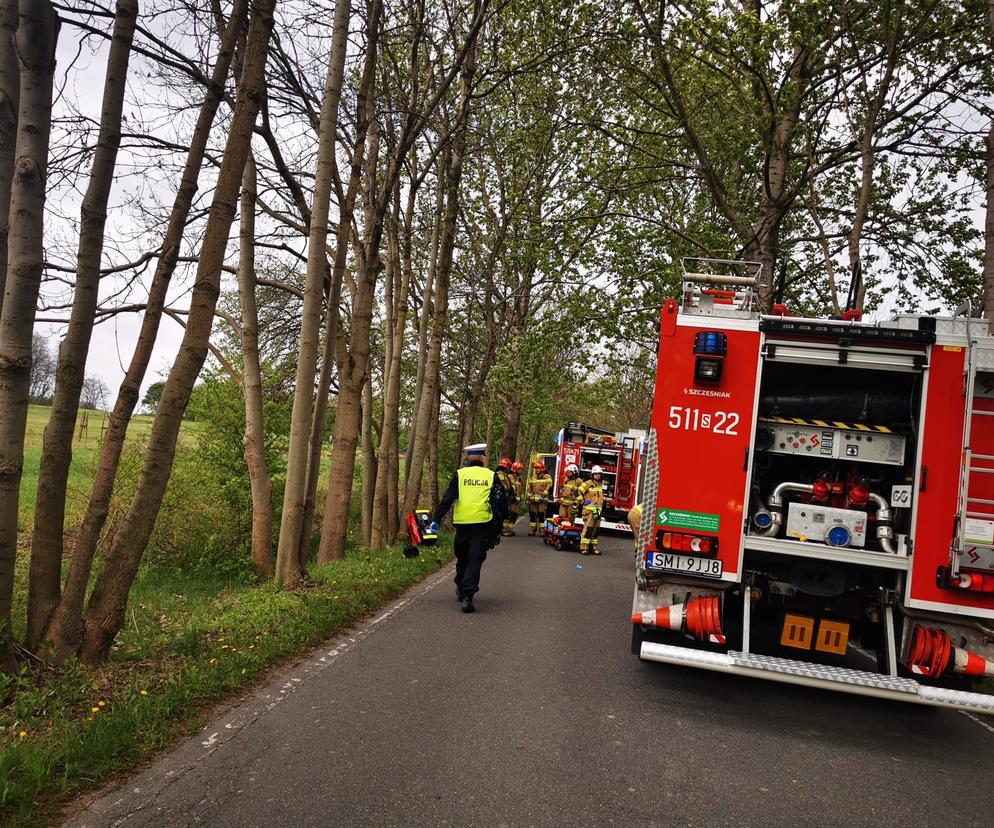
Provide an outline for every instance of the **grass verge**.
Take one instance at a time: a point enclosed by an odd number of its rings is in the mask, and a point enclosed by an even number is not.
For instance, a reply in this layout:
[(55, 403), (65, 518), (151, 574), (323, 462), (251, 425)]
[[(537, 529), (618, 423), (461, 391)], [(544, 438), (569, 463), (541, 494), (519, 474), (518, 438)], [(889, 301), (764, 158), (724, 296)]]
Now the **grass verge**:
[(58, 672), (42, 666), (0, 679), (0, 697), (6, 701), (0, 712), (0, 825), (32, 825), (52, 822), (67, 799), (145, 761), (182, 734), (199, 726), (211, 706), (259, 678), (267, 668), (300, 654), (362, 618), (451, 559), (451, 537), (435, 547), (424, 547), (420, 558), (404, 559), (398, 546), (375, 552), (354, 552), (344, 560), (313, 568), (309, 586), (289, 592), (270, 584), (238, 587), (159, 566), (145, 571), (130, 595), (127, 630), (122, 632), (109, 663), (92, 670), (74, 662)]

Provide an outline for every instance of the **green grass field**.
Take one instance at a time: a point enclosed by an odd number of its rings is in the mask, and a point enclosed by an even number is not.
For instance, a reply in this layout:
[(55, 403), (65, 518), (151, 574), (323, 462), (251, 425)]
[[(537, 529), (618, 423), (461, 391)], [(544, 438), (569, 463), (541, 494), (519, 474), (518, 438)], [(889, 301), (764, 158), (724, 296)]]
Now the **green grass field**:
[[(85, 510), (108, 417), (106, 411), (80, 410), (76, 425), (73, 446), (73, 460), (69, 475), (66, 519), (67, 525), (74, 525), (80, 521)], [(52, 409), (48, 406), (30, 405), (28, 415), (25, 439), (25, 452), (19, 502), (19, 531), (29, 532), (34, 522), (34, 509), (42, 450), (43, 435)], [(142, 442), (151, 430), (152, 415), (142, 415), (131, 418), (127, 439), (133, 443)], [(196, 423), (183, 423), (180, 441), (195, 439)]]

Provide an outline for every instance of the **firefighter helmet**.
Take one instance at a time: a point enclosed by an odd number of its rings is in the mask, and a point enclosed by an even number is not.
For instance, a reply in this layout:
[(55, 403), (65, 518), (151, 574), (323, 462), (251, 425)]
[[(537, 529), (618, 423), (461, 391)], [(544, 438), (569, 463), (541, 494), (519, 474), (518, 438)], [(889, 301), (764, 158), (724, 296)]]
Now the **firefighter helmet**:
[(507, 457), (502, 457), (499, 462), (498, 468), (510, 469), (512, 465), (512, 460)]
[(540, 473), (545, 471), (546, 469), (545, 463), (541, 460), (538, 460), (533, 463), (533, 468), (535, 471)]
[(520, 461), (515, 461), (511, 467), (511, 471), (515, 473), (519, 473), (524, 470), (524, 463)]
[(569, 476), (576, 476), (579, 472), (578, 466), (575, 464), (569, 464), (566, 468), (566, 474)]
[(599, 465), (594, 465), (591, 470), (591, 475), (595, 475), (602, 474), (604, 469)]

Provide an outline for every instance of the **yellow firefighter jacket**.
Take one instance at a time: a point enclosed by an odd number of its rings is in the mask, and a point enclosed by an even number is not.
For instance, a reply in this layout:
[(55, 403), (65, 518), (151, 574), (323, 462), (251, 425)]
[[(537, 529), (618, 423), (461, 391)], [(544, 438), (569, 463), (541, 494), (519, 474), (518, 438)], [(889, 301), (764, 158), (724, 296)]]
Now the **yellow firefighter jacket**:
[(596, 507), (603, 507), (605, 499), (604, 496), (604, 486), (602, 481), (596, 481), (592, 478), (583, 483), (580, 489), (580, 495), (583, 500), (584, 505), (588, 505)]
[(539, 501), (547, 499), (553, 483), (551, 476), (547, 472), (531, 478), (528, 483), (528, 499), (531, 501)]

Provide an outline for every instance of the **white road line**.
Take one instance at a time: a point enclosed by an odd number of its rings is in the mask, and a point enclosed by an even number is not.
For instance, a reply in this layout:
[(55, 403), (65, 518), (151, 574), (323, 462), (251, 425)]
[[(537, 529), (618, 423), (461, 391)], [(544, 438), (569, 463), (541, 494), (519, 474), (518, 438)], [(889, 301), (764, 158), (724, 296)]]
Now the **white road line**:
[(992, 734), (994, 734), (994, 727), (984, 721), (983, 721), (970, 712), (961, 709), (959, 712)]

